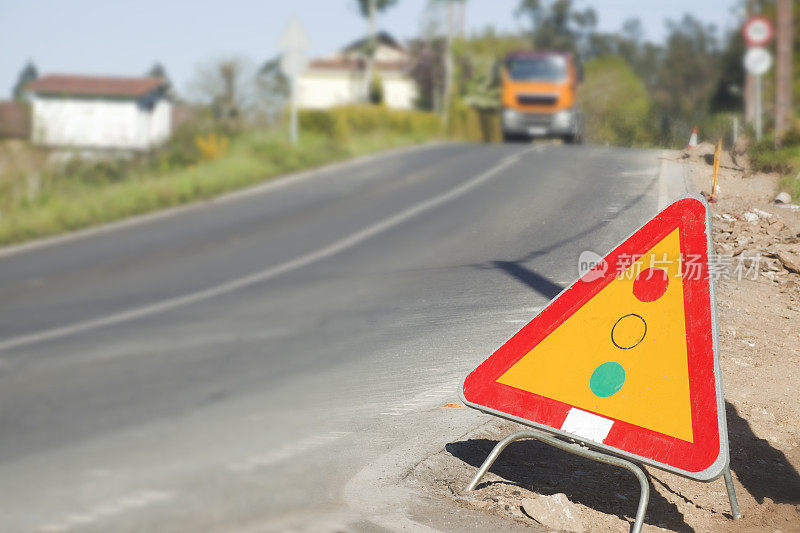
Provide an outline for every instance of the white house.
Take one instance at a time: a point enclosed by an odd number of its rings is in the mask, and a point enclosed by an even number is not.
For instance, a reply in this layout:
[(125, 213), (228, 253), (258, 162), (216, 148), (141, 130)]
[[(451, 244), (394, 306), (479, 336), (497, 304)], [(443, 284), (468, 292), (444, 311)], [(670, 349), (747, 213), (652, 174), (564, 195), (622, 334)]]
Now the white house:
[[(365, 101), (368, 86), (366, 78), (367, 64), (363, 51), (368, 40), (362, 39), (348, 46), (341, 51), (331, 56), (310, 61), (308, 70), (298, 78), (297, 96), (299, 108), (321, 109)], [(388, 34), (381, 32), (377, 37), (377, 46), (374, 57), (374, 67), (380, 78), (383, 90), (384, 102), (389, 108), (404, 109), (413, 108), (417, 93), (416, 84), (408, 73), (409, 59), (407, 50)]]
[(34, 143), (47, 146), (87, 149), (120, 150), (147, 150), (165, 141), (171, 134), (172, 105), (166, 95), (166, 84), (162, 78), (143, 77), (131, 78), (64, 75), (45, 75), (27, 85), (32, 107), (32, 123), (31, 136)]

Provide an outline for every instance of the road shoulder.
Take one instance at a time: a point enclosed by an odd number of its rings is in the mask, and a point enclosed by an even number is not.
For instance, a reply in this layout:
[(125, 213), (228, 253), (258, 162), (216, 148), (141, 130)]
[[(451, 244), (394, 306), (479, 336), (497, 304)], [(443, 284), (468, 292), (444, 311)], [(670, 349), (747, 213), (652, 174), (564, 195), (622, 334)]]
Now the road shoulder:
[[(800, 360), (796, 324), (800, 323), (800, 273), (792, 272), (779, 254), (800, 254), (800, 212), (768, 205), (776, 177), (761, 175), (745, 178), (743, 170), (731, 164), (723, 168), (719, 201), (711, 206), (716, 253), (730, 256), (732, 268), (755, 265), (757, 254), (764, 259), (755, 266), (755, 279), (730, 277), (718, 281), (721, 359), (725, 389), (733, 476), (743, 518), (733, 522), (722, 479), (705, 484), (652, 468), (647, 468), (651, 478), (651, 497), (644, 530), (755, 531), (795, 530), (800, 524), (800, 396), (795, 375)], [(407, 480), (442, 499), (487, 516), (506, 518), (508, 525), (542, 526), (554, 530), (611, 532), (626, 530), (632, 522), (639, 495), (636, 480), (626, 471), (567, 454), (534, 441), (517, 442), (504, 452), (475, 491), (467, 492), (464, 488), (498, 440), (524, 427), (518, 424), (490, 418), (486, 423), (445, 445), (444, 449), (416, 465)], [(710, 167), (704, 157), (664, 151), (659, 186), (660, 207), (687, 192), (696, 193), (710, 188)]]

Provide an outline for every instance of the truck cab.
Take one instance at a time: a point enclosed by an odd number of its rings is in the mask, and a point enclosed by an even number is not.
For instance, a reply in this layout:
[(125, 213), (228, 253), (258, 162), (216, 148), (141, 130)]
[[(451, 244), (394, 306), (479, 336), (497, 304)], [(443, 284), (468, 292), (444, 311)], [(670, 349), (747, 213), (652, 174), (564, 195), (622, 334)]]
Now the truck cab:
[(505, 57), (500, 67), (502, 109), (501, 124), (504, 140), (527, 140), (537, 137), (561, 138), (568, 143), (578, 143), (582, 141), (584, 129), (584, 119), (576, 104), (576, 95), (581, 74), (572, 54), (554, 51), (523, 51), (512, 52)]

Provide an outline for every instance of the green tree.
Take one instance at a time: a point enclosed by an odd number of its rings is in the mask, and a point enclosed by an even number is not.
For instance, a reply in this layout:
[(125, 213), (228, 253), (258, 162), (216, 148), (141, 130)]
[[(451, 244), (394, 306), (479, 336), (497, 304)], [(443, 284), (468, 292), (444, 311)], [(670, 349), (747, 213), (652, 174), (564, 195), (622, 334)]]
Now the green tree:
[(33, 81), (38, 78), (38, 72), (33, 62), (29, 60), (23, 68), (18, 76), (17, 82), (15, 84), (12, 89), (12, 97), (17, 100), (23, 99), (25, 95), (26, 86)]
[(169, 98), (175, 98), (174, 88), (170, 79), (164, 67), (161, 63), (157, 62), (145, 73), (149, 77), (159, 78), (163, 80), (166, 86), (166, 93)]
[(281, 115), (288, 102), (290, 95), (290, 81), (284, 74), (280, 66), (281, 55), (278, 55), (264, 63), (258, 70), (255, 77), (256, 109), (262, 113), (268, 122), (275, 122)]
[[(448, 116), (448, 129), (468, 140), (497, 140), (500, 136), (499, 125), (500, 89), (498, 74), (499, 63), (509, 52), (529, 46), (529, 42), (524, 36), (498, 34), (490, 26), (480, 34), (472, 36), (468, 39), (459, 39), (454, 42), (453, 50), (454, 66), (452, 99)], [(461, 116), (452, 116), (454, 112)]]
[(648, 122), (650, 111), (650, 100), (644, 84), (636, 75), (624, 58), (617, 56), (607, 56), (587, 61), (584, 67), (585, 77), (579, 96), (579, 104), (586, 115), (586, 128), (587, 138), (593, 142), (626, 146), (650, 144), (652, 138)]
[(671, 145), (686, 136), (693, 126), (707, 119), (710, 114), (710, 103), (720, 77), (720, 59), (719, 48), (715, 26), (704, 24), (690, 15), (686, 15), (679, 21), (667, 21), (669, 33), (653, 84), (653, 97), (656, 108), (656, 118), (662, 131), (662, 144)]
[(147, 71), (146, 75), (150, 77), (160, 78), (165, 80), (169, 80), (166, 70), (162, 64), (157, 62)]
[(445, 46), (444, 39), (431, 35), (412, 41), (409, 50), (411, 60), (409, 73), (414, 80), (417, 87), (418, 98), (416, 104), (418, 108), (431, 111), (439, 110), (443, 88), (444, 72), (444, 52)]
[(363, 50), (366, 57), (367, 66), (364, 78), (364, 91), (365, 99), (369, 99), (370, 89), (370, 85), (373, 78), (374, 64), (374, 55), (377, 49), (377, 41), (376, 18), (377, 13), (384, 11), (395, 5), (398, 0), (356, 0), (357, 6), (362, 16), (366, 19), (368, 28), (368, 40), (366, 45)]
[(724, 111), (741, 111), (743, 107), (743, 95), (745, 74), (742, 59), (745, 52), (745, 43), (741, 32), (737, 29), (729, 33), (726, 44), (719, 57), (720, 74), (718, 78), (710, 100), (710, 108), (711, 112)]
[(368, 99), (371, 104), (379, 105), (384, 102), (384, 95), (382, 81), (380, 76), (377, 71), (374, 71), (372, 79), (370, 83)]
[(597, 14), (591, 7), (580, 11), (574, 8), (572, 0), (555, 0), (548, 2), (541, 0), (521, 0), (517, 10), (517, 16), (528, 18), (529, 22), (532, 44), (535, 49), (547, 49), (569, 51), (581, 55), (585, 55), (589, 47), (592, 35), (597, 24)]

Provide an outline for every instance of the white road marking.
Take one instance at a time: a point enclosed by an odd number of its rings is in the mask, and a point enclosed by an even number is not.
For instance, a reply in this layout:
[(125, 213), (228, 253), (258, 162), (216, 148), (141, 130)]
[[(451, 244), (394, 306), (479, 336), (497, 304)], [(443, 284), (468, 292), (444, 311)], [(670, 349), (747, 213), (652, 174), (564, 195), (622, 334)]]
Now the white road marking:
[(84, 512), (70, 514), (60, 521), (43, 525), (36, 530), (41, 533), (63, 533), (84, 525), (92, 524), (106, 518), (131, 510), (141, 508), (158, 503), (170, 500), (174, 497), (173, 493), (151, 490), (145, 490), (113, 501), (98, 505)]
[(541, 151), (543, 145), (538, 145), (507, 157), (483, 173), (440, 195), (433, 197), (384, 220), (332, 243), (322, 248), (261, 271), (192, 293), (98, 318), (10, 338), (0, 342), (0, 350), (6, 350), (60, 338), (153, 315), (203, 301), (263, 282), (285, 273), (314, 263), (337, 254), (401, 224), (425, 212), (440, 206), (470, 191), (496, 175), (501, 171), (519, 161), (522, 156), (532, 151)]
[(260, 468), (268, 466), (285, 461), (295, 456), (350, 434), (350, 432), (336, 431), (332, 431), (327, 433), (319, 435), (315, 435), (296, 442), (290, 443), (265, 454), (253, 455), (242, 460), (231, 463), (227, 467), (229, 471), (240, 473), (248, 473)]

